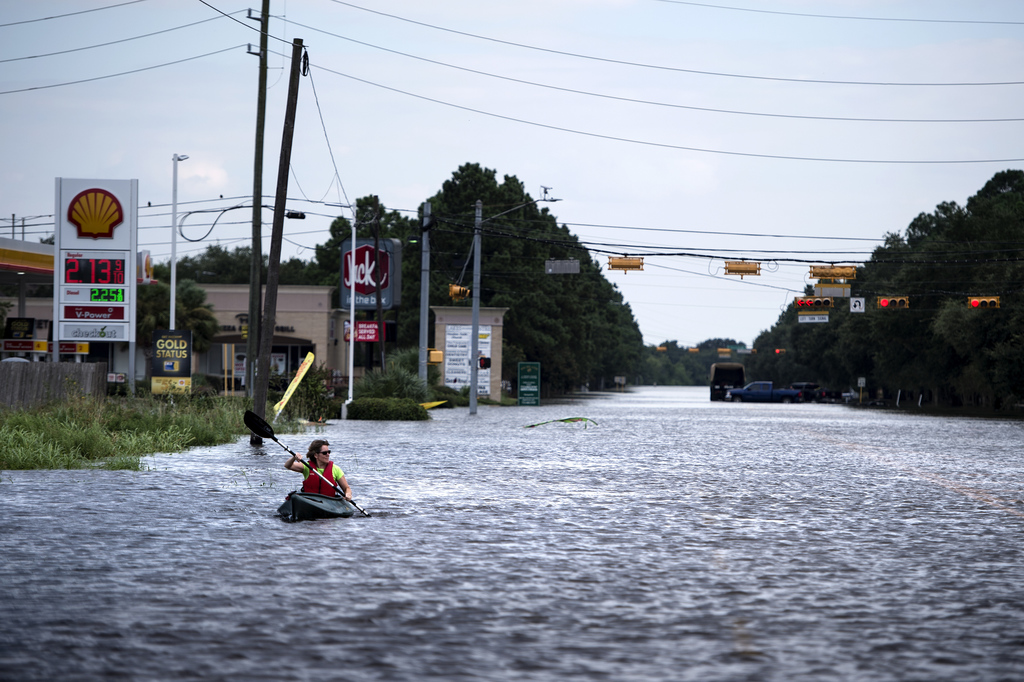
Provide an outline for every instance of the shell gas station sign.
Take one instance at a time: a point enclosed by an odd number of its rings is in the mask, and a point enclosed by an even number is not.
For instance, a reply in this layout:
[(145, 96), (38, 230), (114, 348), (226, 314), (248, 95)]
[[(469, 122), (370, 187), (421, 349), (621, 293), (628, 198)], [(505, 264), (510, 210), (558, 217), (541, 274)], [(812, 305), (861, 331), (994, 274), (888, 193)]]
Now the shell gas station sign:
[(135, 339), (135, 310), (137, 275), (138, 180), (100, 180), (56, 178), (54, 268), (54, 339), (59, 342), (118, 341), (134, 343)]

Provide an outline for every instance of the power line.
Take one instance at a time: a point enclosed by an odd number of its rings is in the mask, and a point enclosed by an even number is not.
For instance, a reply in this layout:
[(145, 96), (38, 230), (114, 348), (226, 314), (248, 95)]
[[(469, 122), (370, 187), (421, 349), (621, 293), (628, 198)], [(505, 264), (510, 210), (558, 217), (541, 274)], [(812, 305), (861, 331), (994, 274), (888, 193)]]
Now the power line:
[(991, 123), (1024, 121), (1023, 117), (940, 119), (924, 119), (809, 115), (746, 111), (677, 104), (605, 94), (546, 84), (502, 75), (461, 66), (415, 55), (362, 41), (294, 21), (285, 20), (286, 22), (310, 30), (353, 43), (404, 57), (456, 70), (510, 82), (567, 93), (624, 102), (667, 108), (745, 116), (807, 120), (884, 123)]
[[(55, 56), (99, 48), (133, 41), (175, 31), (205, 23), (221, 19), (223, 17), (215, 17), (175, 27), (123, 39), (76, 48), (65, 50), (35, 55), (26, 56), (0, 60), (0, 63), (4, 63)], [(243, 10), (239, 10), (234, 13), (239, 13)]]
[(130, 0), (130, 1), (102, 7), (56, 15), (21, 21), (0, 24), (0, 28), (11, 26), (27, 24), (90, 13), (143, 2), (146, 0)]
[(1024, 157), (1012, 158), (970, 159), (937, 159), (933, 160), (905, 159), (863, 159), (830, 157), (816, 157), (780, 154), (771, 154), (704, 148), (658, 142), (590, 132), (523, 119), (456, 104), (395, 88), (320, 66), (322, 70), (368, 85), (414, 98), (452, 108), (498, 119), (550, 130), (587, 137), (644, 146), (701, 153), (753, 158), (831, 163), (894, 165), (946, 165), (1006, 163), (1015, 163), (1024, 161)]
[(66, 82), (4, 91), (0, 91), (0, 95), (2, 95), (48, 89), (97, 81), (143, 72), (178, 64), (220, 54), (225, 52), (247, 46), (245, 43), (204, 54), (142, 68), (135, 69), (118, 73)]
[(730, 73), (673, 67), (600, 57), (541, 47), (494, 38), (443, 27), (363, 7), (341, 0), (330, 0), (336, 4), (435, 30), (524, 49), (601, 62), (650, 69), (718, 77), (811, 84), (872, 86), (941, 87), (960, 87), (1022, 85), (1024, 81), (968, 82), (898, 82), (850, 81), (823, 79), (809, 79)]
[(1024, 25), (1024, 21), (1009, 21), (942, 19), (912, 18), (881, 17), (843, 15), (833, 15), (793, 12), (737, 7), (685, 1), (686, 0), (654, 0), (658, 2), (724, 10), (764, 14), (824, 19), (882, 22), (894, 22), (956, 24), (1005, 25)]

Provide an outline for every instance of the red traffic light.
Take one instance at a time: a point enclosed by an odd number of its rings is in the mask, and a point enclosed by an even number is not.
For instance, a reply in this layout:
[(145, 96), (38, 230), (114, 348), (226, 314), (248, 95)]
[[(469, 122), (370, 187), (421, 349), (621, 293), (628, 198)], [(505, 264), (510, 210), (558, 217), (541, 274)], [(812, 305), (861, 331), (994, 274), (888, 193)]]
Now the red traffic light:
[(776, 348), (775, 351), (776, 354), (782, 354), (786, 353), (786, 349), (782, 348)]
[(877, 297), (877, 306), (882, 309), (904, 309), (909, 307), (909, 299), (905, 296), (893, 296), (889, 297)]
[(479, 357), (479, 369), (489, 369), (491, 366), (491, 357)]
[(986, 297), (969, 297), (969, 305), (973, 308), (1000, 308), (1000, 300), (998, 296), (988, 296)]
[(799, 309), (814, 309), (829, 308), (833, 307), (833, 299), (826, 297), (796, 297), (794, 300), (794, 305)]

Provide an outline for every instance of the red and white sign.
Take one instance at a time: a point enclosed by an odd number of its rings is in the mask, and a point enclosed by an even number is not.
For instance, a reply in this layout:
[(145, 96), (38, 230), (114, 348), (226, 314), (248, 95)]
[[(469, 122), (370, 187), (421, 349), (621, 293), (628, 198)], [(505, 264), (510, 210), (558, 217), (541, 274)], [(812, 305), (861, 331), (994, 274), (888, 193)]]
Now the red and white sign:
[[(352, 252), (346, 252), (343, 265), (343, 286), (347, 289), (351, 288), (353, 272), (355, 279), (355, 291), (360, 294), (367, 295), (374, 293), (377, 289), (375, 280), (376, 265), (373, 246), (364, 245), (357, 248), (354, 255), (355, 267), (352, 267)], [(379, 253), (380, 277), (380, 286), (382, 290), (389, 286), (388, 275), (390, 271), (390, 259), (388, 253), (381, 249)]]
[(377, 321), (356, 320), (356, 333), (355, 342), (379, 342), (379, 327)]
[(62, 319), (69, 320), (121, 320), (125, 319), (125, 307), (121, 306), (82, 306), (66, 305), (64, 308), (64, 314)]

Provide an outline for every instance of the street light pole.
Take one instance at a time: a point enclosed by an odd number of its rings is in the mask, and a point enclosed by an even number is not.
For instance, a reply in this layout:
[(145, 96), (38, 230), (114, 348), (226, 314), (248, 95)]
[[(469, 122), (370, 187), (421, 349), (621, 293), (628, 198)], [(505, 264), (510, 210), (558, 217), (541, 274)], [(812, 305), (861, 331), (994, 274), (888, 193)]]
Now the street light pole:
[(177, 219), (177, 195), (178, 173), (178, 162), (190, 158), (186, 155), (174, 154), (172, 158), (173, 162), (172, 203), (172, 235), (170, 269), (170, 299), (169, 330), (175, 330), (176, 290), (176, 237), (178, 228)]

